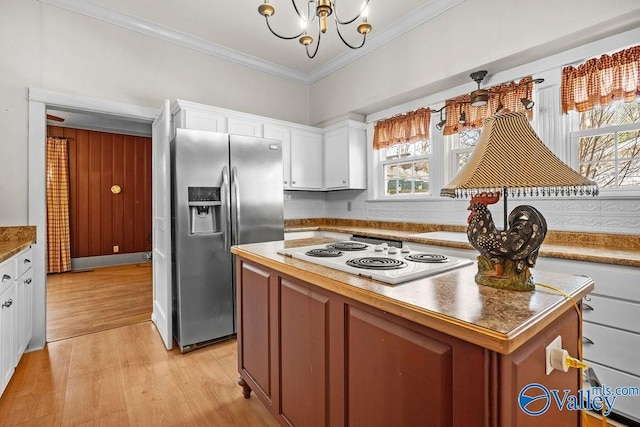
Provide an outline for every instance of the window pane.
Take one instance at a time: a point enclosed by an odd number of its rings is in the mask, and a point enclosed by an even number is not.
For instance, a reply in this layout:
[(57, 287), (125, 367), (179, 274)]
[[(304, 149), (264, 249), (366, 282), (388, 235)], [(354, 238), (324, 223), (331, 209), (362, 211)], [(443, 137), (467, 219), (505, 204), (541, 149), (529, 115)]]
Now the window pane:
[(415, 193), (429, 193), (429, 168), (428, 161), (424, 161), (414, 162), (413, 170), (414, 188)]
[(397, 165), (398, 175), (398, 192), (402, 194), (410, 194), (412, 191), (412, 163), (403, 163)]
[(458, 153), (457, 157), (458, 171), (464, 166), (469, 159), (471, 155), (471, 152), (467, 152), (463, 153)]
[(597, 182), (600, 188), (615, 188), (615, 162), (598, 162), (600, 163), (582, 164), (580, 166), (580, 173), (586, 177)]
[(629, 158), (640, 157), (640, 129), (635, 131), (621, 132), (618, 135), (618, 154), (619, 158)]
[(608, 134), (586, 137), (580, 137), (578, 143), (578, 160), (581, 162), (588, 162), (606, 159), (615, 159), (615, 137), (613, 133), (610, 134)]
[(418, 141), (413, 144), (415, 144), (414, 153), (417, 156), (421, 156), (430, 154), (430, 140), (426, 140), (424, 141)]
[(620, 162), (619, 167), (619, 186), (628, 188), (631, 187), (636, 187), (640, 188), (640, 160), (633, 160), (635, 161)]
[(600, 107), (578, 114), (580, 114), (580, 130), (599, 128), (616, 124), (616, 111), (619, 105), (617, 102), (604, 107)]
[(398, 167), (395, 165), (386, 165), (384, 170), (385, 176), (385, 181), (386, 195), (392, 195), (398, 193)]
[(386, 147), (385, 151), (386, 159), (391, 159), (398, 158), (399, 154), (399, 146), (397, 145), (392, 145), (394, 146)]
[(474, 129), (470, 130), (463, 131), (459, 133), (459, 148), (474, 147), (477, 143), (479, 139), (480, 135), (480, 129)]
[(622, 103), (619, 114), (619, 124), (623, 124), (634, 123), (640, 122), (640, 98), (637, 98), (635, 102), (629, 103)]

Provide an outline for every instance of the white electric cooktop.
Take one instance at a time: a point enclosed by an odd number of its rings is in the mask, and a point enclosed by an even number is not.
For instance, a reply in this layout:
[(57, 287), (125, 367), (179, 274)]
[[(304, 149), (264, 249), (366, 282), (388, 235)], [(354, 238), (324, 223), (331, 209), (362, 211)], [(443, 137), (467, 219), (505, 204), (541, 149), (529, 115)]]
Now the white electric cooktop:
[(284, 249), (277, 253), (345, 272), (391, 284), (397, 284), (437, 274), (471, 264), (473, 260), (411, 250), (409, 247), (398, 248), (384, 244), (376, 245), (352, 241), (344, 241), (335, 243)]

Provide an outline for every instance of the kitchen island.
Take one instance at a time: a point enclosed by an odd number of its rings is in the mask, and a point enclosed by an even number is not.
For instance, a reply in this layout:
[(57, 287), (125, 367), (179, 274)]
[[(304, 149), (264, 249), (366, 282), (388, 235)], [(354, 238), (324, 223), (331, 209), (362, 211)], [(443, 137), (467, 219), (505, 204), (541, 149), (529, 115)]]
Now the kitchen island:
[[(474, 282), (475, 265), (396, 285), (390, 285), (277, 254), (287, 246), (305, 246), (324, 242), (317, 238), (243, 245), (231, 249), (237, 255), (238, 347), (240, 381), (246, 398), (253, 391), (281, 424), (301, 426), (416, 425), (468, 426), (473, 425), (579, 425), (579, 411), (560, 410), (553, 404), (540, 416), (529, 416), (518, 407), (518, 394), (527, 384), (540, 383), (550, 390), (568, 390), (575, 396), (579, 387), (579, 371), (545, 373), (545, 347), (559, 335), (570, 355), (577, 356), (581, 326), (572, 303), (559, 293), (541, 288), (533, 292), (511, 292), (478, 285)], [(577, 302), (593, 288), (592, 280), (584, 277), (534, 271), (534, 280), (560, 289)]]

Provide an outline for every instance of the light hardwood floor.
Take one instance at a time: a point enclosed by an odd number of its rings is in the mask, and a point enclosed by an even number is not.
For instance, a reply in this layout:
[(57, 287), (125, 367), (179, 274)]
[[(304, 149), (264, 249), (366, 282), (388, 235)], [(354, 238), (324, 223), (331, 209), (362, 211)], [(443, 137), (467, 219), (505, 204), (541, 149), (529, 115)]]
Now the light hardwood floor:
[(0, 424), (4, 426), (67, 426), (90, 425), (113, 426), (276, 426), (277, 424), (257, 398), (244, 399), (238, 384), (236, 341), (230, 340), (181, 355), (178, 350), (166, 351), (152, 323), (148, 321), (96, 333), (49, 343), (46, 349), (25, 354), (0, 402)]
[(152, 268), (151, 263), (136, 264), (97, 268), (90, 270), (47, 275), (47, 341), (51, 342), (62, 339), (114, 328), (151, 319), (152, 303)]

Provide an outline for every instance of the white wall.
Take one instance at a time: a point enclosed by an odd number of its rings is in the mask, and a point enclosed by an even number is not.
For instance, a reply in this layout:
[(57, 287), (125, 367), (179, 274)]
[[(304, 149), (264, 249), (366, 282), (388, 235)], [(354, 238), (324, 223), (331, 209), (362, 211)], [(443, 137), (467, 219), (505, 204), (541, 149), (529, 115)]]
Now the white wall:
[(488, 69), (491, 73), (550, 55), (623, 29), (637, 28), (640, 24), (640, 3), (636, 0), (541, 0), (533, 2), (518, 0), (466, 0), (460, 4), (378, 49), (313, 84), (311, 88), (311, 123), (317, 123), (348, 112), (371, 113), (464, 83), (472, 90), (475, 84), (469, 77), (470, 72), (480, 69)]
[(304, 124), (309, 124), (309, 90), (306, 86), (129, 30), (33, 0), (1, 0), (0, 5), (0, 37), (2, 47), (0, 65), (0, 219), (0, 225), (23, 225), (28, 223), (27, 188), (28, 153), (27, 149), (28, 111), (27, 88), (32, 87), (156, 108), (160, 107), (162, 100), (178, 98)]

